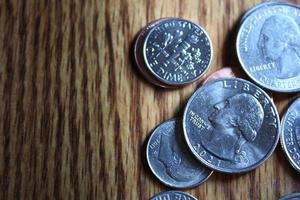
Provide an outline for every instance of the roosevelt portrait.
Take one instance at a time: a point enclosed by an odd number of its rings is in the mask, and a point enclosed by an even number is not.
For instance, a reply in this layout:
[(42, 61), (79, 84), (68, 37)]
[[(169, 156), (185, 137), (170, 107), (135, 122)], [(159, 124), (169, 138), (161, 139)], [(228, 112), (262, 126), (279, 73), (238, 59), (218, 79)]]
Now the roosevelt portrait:
[(194, 180), (195, 178), (203, 172), (204, 168), (202, 169), (200, 168), (198, 163), (192, 158), (190, 158), (188, 150), (184, 148), (183, 144), (177, 142), (178, 137), (174, 140), (174, 136), (163, 133), (160, 139), (160, 146), (158, 154), (158, 159), (164, 167), (167, 175), (173, 179), (179, 182), (186, 182)]
[(250, 146), (246, 143), (251, 143), (255, 141), (259, 130), (262, 124), (264, 116), (264, 112), (262, 107), (258, 100), (251, 95), (245, 93), (241, 93), (230, 97), (214, 105), (214, 111), (210, 114), (208, 118), (213, 128), (208, 137), (201, 141), (204, 148), (212, 154), (220, 159), (233, 162), (234, 163), (248, 163), (250, 158), (254, 156), (254, 149), (248, 150)]
[(277, 70), (275, 75), (277, 78), (284, 79), (296, 77), (300, 74), (300, 32), (299, 27), (295, 20), (291, 17), (284, 15), (278, 14), (270, 17), (266, 19), (262, 27), (257, 45), (263, 57), (266, 62), (276, 62)]

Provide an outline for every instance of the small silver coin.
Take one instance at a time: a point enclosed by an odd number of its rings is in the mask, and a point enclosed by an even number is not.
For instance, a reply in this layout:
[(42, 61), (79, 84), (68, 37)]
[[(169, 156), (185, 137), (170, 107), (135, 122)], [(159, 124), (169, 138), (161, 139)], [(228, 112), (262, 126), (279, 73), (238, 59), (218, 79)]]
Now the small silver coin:
[(196, 91), (189, 100), (185, 108), (183, 119), (183, 126), (185, 138), (191, 151), (202, 163), (211, 168), (218, 171), (228, 173), (239, 173), (252, 170), (262, 164), (273, 152), (279, 140), (279, 135), (280, 123), (278, 113), (275, 106), (269, 96), (261, 89), (255, 85), (245, 80), (237, 78), (229, 78), (227, 79), (220, 79), (213, 81), (207, 83)]
[(170, 187), (177, 188), (189, 188), (197, 186), (205, 181), (212, 174), (212, 170), (209, 169), (198, 162), (189, 151), (187, 145), (185, 144), (182, 129), (182, 123), (175, 119), (171, 119), (159, 125), (153, 132), (148, 142), (147, 146), (146, 155), (149, 166), (154, 175), (164, 184)]
[(170, 18), (162, 18), (149, 23), (146, 27), (141, 30), (135, 42), (134, 51), (134, 55), (136, 63), (136, 65), (141, 73), (145, 78), (148, 81), (153, 84), (164, 88), (171, 88), (175, 86), (173, 86), (167, 85), (158, 80), (157, 78), (152, 75), (146, 66), (146, 64), (143, 55), (143, 47), (146, 36), (148, 35), (152, 28), (159, 24), (160, 23), (164, 20), (168, 19)]
[(212, 44), (208, 35), (204, 30), (204, 29), (194, 23), (187, 20), (176, 18), (170, 18), (172, 19), (165, 20), (151, 30), (146, 38), (143, 49), (144, 58), (147, 66), (151, 73), (158, 79), (164, 83), (170, 85), (184, 85), (192, 82), (198, 79), (207, 71), (212, 59)]
[(281, 144), (282, 146), (286, 156), (291, 165), (299, 172), (300, 172), (300, 98), (298, 98), (298, 99), (294, 101), (290, 107), (288, 109), (282, 120), (281, 137), (280, 136)]
[(289, 194), (284, 196), (279, 199), (280, 200), (300, 200), (300, 193), (291, 193), (293, 194)]
[(272, 2), (259, 7), (248, 14), (246, 18), (244, 19), (238, 32), (236, 46), (238, 57), (243, 68), (250, 78), (258, 84), (268, 89), (279, 92), (294, 92), (300, 90), (300, 27), (300, 10), (298, 6), (292, 4), (280, 3), (276, 3)]
[(150, 198), (150, 200), (197, 200), (196, 198), (189, 194), (184, 192), (176, 191), (165, 191), (167, 192), (162, 192)]

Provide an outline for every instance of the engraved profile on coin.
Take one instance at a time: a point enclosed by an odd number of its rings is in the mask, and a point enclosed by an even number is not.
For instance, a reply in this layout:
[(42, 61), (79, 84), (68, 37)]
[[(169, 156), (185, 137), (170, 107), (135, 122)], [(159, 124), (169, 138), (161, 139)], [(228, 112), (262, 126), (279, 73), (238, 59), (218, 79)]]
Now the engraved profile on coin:
[(179, 150), (179, 146), (172, 140), (172, 136), (163, 133), (161, 134), (160, 145), (161, 143), (159, 150), (158, 159), (164, 166), (167, 174), (172, 178), (177, 181), (182, 182), (191, 181), (194, 177), (199, 175), (203, 169), (197, 168), (199, 167), (190, 166), (190, 164), (188, 160), (181, 150)]
[(159, 125), (153, 132), (148, 142), (147, 149), (147, 160), (151, 170), (158, 179), (163, 183), (171, 187), (178, 188), (187, 188), (196, 186), (200, 184), (206, 180), (210, 175), (213, 172), (202, 165), (192, 156), (187, 147), (184, 141), (182, 130), (182, 126), (174, 119), (165, 122)]
[(292, 78), (299, 75), (300, 71), (300, 32), (298, 24), (296, 23), (294, 19), (285, 15), (279, 14), (270, 17), (266, 19), (263, 25), (261, 30), (259, 39), (258, 44), (259, 49), (261, 49), (262, 54), (265, 60), (270, 61), (275, 61), (278, 67), (277, 78), (281, 78), (284, 79), (288, 78)]
[(261, 126), (264, 116), (264, 112), (262, 107), (258, 101), (252, 95), (241, 93), (242, 94), (237, 94), (227, 99), (214, 105), (215, 111), (209, 115), (209, 120), (213, 126), (213, 130), (208, 140), (203, 140), (202, 143), (205, 149), (214, 155), (222, 159), (234, 162), (249, 162), (247, 152), (242, 149), (243, 145), (248, 142), (252, 142), (256, 139), (257, 133)]

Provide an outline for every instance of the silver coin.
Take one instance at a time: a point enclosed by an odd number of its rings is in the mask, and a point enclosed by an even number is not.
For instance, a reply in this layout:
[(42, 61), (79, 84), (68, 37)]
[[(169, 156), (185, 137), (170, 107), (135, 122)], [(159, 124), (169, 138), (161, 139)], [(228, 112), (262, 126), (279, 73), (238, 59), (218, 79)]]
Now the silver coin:
[(273, 152), (279, 140), (279, 131), (280, 125), (278, 113), (274, 104), (267, 94), (261, 89), (255, 85), (245, 80), (236, 78), (230, 78), (226, 79), (220, 79), (213, 81), (207, 83), (196, 91), (189, 100), (184, 111), (183, 123), (184, 135), (190, 149), (197, 159), (207, 166), (215, 170), (227, 173), (239, 173), (249, 171), (261, 165)]
[(250, 13), (244, 20), (239, 30), (237, 37), (236, 47), (239, 60), (243, 68), (248, 75), (252, 79), (258, 84), (270, 90), (281, 92), (294, 92), (300, 90), (300, 27), (300, 10), (298, 6), (292, 4), (280, 3), (271, 3), (266, 6), (262, 6)]
[(164, 184), (170, 187), (177, 188), (189, 188), (197, 186), (205, 181), (212, 174), (212, 170), (209, 169), (198, 162), (189, 151), (187, 146), (184, 142), (184, 139), (182, 129), (182, 121), (171, 119), (159, 125), (153, 132), (148, 142), (147, 147), (146, 154), (147, 160), (151, 170), (156, 177)]
[(178, 191), (165, 191), (167, 192), (162, 192), (150, 198), (150, 200), (197, 200), (196, 198), (189, 194), (184, 192)]
[(280, 200), (300, 200), (300, 193), (291, 193), (293, 194), (289, 194), (284, 196), (279, 199)]
[(212, 43), (207, 33), (199, 26), (194, 23), (183, 19), (174, 18), (164, 21), (152, 29), (146, 38), (144, 45), (143, 52), (145, 61), (148, 68), (155, 77), (166, 84), (171, 85), (182, 85), (190, 83), (198, 79), (207, 71), (212, 59)]
[(291, 106), (288, 109), (285, 115), (282, 120), (281, 137), (280, 136), (282, 146), (288, 160), (293, 167), (299, 172), (300, 172), (300, 98), (297, 99), (297, 100), (293, 102)]

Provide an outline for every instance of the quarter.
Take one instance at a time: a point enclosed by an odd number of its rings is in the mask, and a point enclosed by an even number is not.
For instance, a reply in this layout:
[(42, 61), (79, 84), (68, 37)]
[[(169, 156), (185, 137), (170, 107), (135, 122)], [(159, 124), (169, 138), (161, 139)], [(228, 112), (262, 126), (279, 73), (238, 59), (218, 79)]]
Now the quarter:
[(222, 172), (229, 173), (239, 173), (249, 171), (254, 169), (263, 163), (273, 152), (278, 142), (280, 125), (278, 113), (275, 106), (270, 98), (262, 89), (251, 83), (245, 80), (237, 78), (230, 78), (226, 79), (220, 79), (206, 83), (206, 84), (198, 89), (190, 98), (184, 110), (183, 123), (184, 136), (191, 151), (199, 161), (212, 169)]

